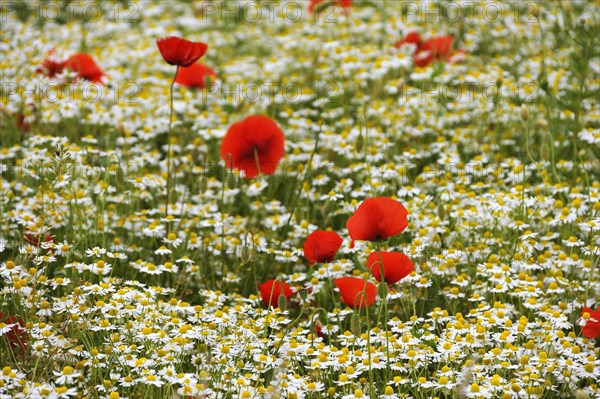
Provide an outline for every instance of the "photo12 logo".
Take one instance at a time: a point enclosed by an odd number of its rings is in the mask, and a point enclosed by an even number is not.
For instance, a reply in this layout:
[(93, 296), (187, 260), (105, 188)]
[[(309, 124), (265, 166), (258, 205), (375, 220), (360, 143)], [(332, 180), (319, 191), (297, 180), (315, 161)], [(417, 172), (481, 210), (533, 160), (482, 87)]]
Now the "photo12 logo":
[(406, 85), (402, 85), (394, 90), (399, 97), (399, 101), (404, 103), (413, 102), (417, 102), (426, 103), (431, 101), (447, 103), (469, 103), (480, 102), (495, 103), (502, 99), (509, 100), (513, 102), (526, 103), (536, 102), (540, 94), (540, 90), (534, 81), (511, 82), (500, 82), (494, 81), (488, 82), (466, 81), (453, 81), (446, 83), (435, 83), (427, 82), (421, 83), (417, 82), (410, 86)]
[(138, 103), (137, 95), (141, 89), (136, 82), (120, 82), (114, 81), (106, 86), (99, 83), (84, 81), (76, 81), (68, 83), (56, 82), (38, 83), (40, 82), (10, 82), (1, 82), (0, 87), (0, 92), (3, 99), (9, 99), (16, 100), (15, 95), (21, 102), (28, 103), (48, 103), (53, 104), (63, 102), (82, 103), (97, 103), (103, 101), (112, 101), (127, 104), (134, 104)]
[(222, 102), (228, 102), (239, 103), (243, 102), (252, 103), (293, 103), (330, 100), (334, 99), (337, 95), (341, 94), (341, 90), (338, 84), (329, 82), (314, 82), (305, 85), (294, 82), (282, 84), (275, 82), (254, 83), (222, 82), (215, 81), (208, 83), (201, 93), (203, 101), (206, 102), (209, 97), (217, 98)]
[(278, 20), (282, 20), (287, 23), (295, 23), (309, 18), (313, 18), (314, 22), (331, 23), (337, 23), (343, 21), (344, 9), (336, 2), (330, 3), (328, 7), (319, 12), (312, 12), (309, 10), (311, 2), (308, 0), (267, 0), (263, 1), (237, 1), (215, 2), (203, 2), (197, 7), (197, 11), (201, 16), (201, 22), (208, 22), (209, 20), (221, 22), (230, 21), (238, 23), (244, 22), (251, 23), (267, 22), (272, 23)]
[(382, 0), (386, 2), (389, 9), (398, 11), (403, 22), (455, 23), (462, 21), (473, 23), (478, 21), (490, 24), (501, 24), (510, 19), (517, 23), (538, 23), (538, 17), (541, 11), (541, 3), (534, 1), (515, 1), (509, 2), (468, 0), (464, 1), (450, 1), (438, 2)]
[(137, 22), (141, 19), (140, 6), (139, 2), (127, 1), (128, 2), (96, 1), (6, 1), (2, 0), (0, 3), (0, 22), (5, 23), (12, 19), (17, 19), (23, 21), (31, 21), (35, 23), (60, 23), (62, 24), (73, 21), (82, 21), (86, 23), (95, 23), (103, 20), (113, 22), (124, 22), (133, 23)]

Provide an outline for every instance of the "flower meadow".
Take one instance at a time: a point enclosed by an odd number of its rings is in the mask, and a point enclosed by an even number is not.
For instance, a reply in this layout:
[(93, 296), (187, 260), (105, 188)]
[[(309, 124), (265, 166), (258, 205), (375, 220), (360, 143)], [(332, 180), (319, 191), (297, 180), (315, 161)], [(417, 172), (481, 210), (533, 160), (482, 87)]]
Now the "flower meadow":
[(596, 2), (327, 0), (81, 1), (13, 1), (1, 5), (0, 286), (0, 398), (290, 398), (413, 398), (600, 398), (600, 8)]

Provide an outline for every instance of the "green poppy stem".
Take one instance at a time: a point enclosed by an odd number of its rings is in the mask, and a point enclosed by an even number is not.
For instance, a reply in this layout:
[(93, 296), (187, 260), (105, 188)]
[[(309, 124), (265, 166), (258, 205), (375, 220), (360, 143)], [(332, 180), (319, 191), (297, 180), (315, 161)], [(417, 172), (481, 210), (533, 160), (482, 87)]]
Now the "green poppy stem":
[[(167, 174), (166, 191), (165, 214), (165, 218), (168, 219), (169, 213), (170, 198), (171, 184), (171, 147), (172, 127), (172, 123), (174, 111), (173, 102), (173, 90), (176, 78), (178, 74), (179, 66), (177, 66), (173, 79), (170, 86), (170, 108), (167, 144), (168, 144), (167, 153)], [(167, 235), (169, 232), (169, 225), (167, 219), (166, 224), (166, 229)]]

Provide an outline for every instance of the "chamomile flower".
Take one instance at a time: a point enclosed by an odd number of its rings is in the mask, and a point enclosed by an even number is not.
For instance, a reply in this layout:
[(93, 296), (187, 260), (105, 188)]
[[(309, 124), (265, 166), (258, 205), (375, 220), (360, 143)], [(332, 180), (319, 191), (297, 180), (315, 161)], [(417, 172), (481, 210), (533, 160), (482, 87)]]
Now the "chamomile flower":
[(70, 385), (74, 383), (74, 381), (78, 379), (82, 374), (74, 369), (74, 368), (69, 366), (65, 366), (61, 372), (54, 371), (53, 374), (58, 377), (55, 381), (56, 384), (63, 385)]

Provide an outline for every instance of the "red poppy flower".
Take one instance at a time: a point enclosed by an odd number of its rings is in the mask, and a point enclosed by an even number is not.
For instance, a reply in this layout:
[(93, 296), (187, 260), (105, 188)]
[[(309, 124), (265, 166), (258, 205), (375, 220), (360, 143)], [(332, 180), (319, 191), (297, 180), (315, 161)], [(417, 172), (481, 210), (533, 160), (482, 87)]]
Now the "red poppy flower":
[(284, 295), (287, 301), (295, 292), (287, 283), (275, 280), (269, 280), (259, 286), (260, 293), (264, 303), (267, 306), (277, 307), (280, 295)]
[(170, 36), (165, 38), (160, 38), (156, 40), (157, 45), (161, 54), (166, 62), (172, 65), (176, 65), (182, 67), (188, 67), (195, 63), (205, 54), (208, 48), (207, 44), (200, 42), (193, 42), (174, 36)]
[(42, 236), (43, 235), (38, 235), (31, 233), (27, 233), (24, 237), (25, 241), (33, 245), (38, 246), (43, 242), (52, 242), (53, 240), (53, 236), (49, 233), (46, 234)]
[(237, 169), (244, 170), (246, 178), (254, 178), (259, 172), (263, 174), (273, 174), (279, 162), (284, 154), (284, 135), (275, 122), (267, 116), (257, 115), (252, 115), (240, 122), (235, 123), (231, 125), (222, 141), (221, 150), (221, 155), (227, 166), (232, 166)]
[(4, 313), (0, 312), (0, 326), (5, 327), (1, 324), (12, 325), (6, 334), (8, 340), (13, 348), (19, 348), (22, 352), (25, 348), (27, 343), (27, 334), (25, 330), (23, 321), (17, 316), (12, 315), (5, 318)]
[(25, 121), (25, 116), (23, 113), (19, 113), (17, 118), (16, 125), (18, 129), (22, 132), (29, 132), (31, 129), (31, 124)]
[(325, 336), (325, 333), (324, 335), (323, 330), (321, 322), (317, 320), (315, 324), (315, 330), (317, 337), (322, 338), (326, 337)]
[(396, 43), (394, 47), (399, 48), (403, 45), (406, 44), (412, 44), (416, 46), (418, 49), (422, 42), (421, 35), (417, 32), (410, 32), (401, 40)]
[(57, 60), (53, 58), (48, 58), (43, 61), (41, 65), (36, 68), (35, 72), (40, 73), (50, 78), (56, 77), (54, 75), (60, 74), (63, 70), (65, 66), (65, 62), (63, 61)]
[(309, 260), (311, 265), (317, 262), (321, 262), (325, 263), (333, 261), (343, 241), (341, 237), (336, 233), (332, 231), (317, 230), (307, 236), (304, 246), (304, 255)]
[(197, 63), (195, 63), (188, 67), (180, 67), (177, 73), (176, 77), (175, 82), (181, 85), (186, 86), (190, 88), (194, 88), (203, 89), (205, 86), (207, 78), (208, 77), (216, 78), (217, 75), (213, 69), (205, 65)]
[[(27, 116), (26, 115), (26, 110), (19, 111), (13, 114), (10, 110), (1, 104), (0, 105), (0, 113), (4, 116), (13, 120), (16, 126), (20, 131), (25, 133), (30, 131), (32, 125), (26, 121)], [(32, 109), (32, 113), (35, 112), (35, 107), (30, 105), (28, 106)], [(32, 114), (31, 117), (35, 117)]]
[[(327, 3), (331, 4), (335, 4), (342, 8), (347, 12), (348, 12), (350, 7), (351, 7), (352, 0), (331, 0)], [(313, 13), (316, 7), (317, 9), (319, 5), (326, 3), (327, 0), (310, 0), (308, 7), (309, 13)]]
[[(16, 126), (20, 131), (25, 133), (30, 131), (33, 125), (29, 122), (35, 122), (35, 118), (36, 108), (35, 104), (30, 103), (26, 105), (27, 109), (25, 109), (15, 115), (16, 117)], [(13, 115), (7, 114), (8, 117)]]
[(90, 55), (83, 53), (78, 53), (69, 57), (64, 63), (64, 68), (69, 69), (76, 73), (80, 77), (95, 83), (101, 83), (104, 73), (95, 61)]
[[(387, 284), (394, 284), (396, 283), (408, 275), (414, 270), (414, 266), (411, 260), (404, 254), (400, 252), (372, 252), (367, 259), (367, 266), (376, 280), (381, 282), (381, 267), (383, 264), (383, 277)], [(380, 254), (381, 256), (381, 263), (380, 260)]]
[(595, 311), (587, 307), (583, 307), (579, 321), (581, 327), (582, 335), (588, 338), (597, 338), (600, 334), (600, 305)]
[(452, 51), (452, 45), (454, 41), (454, 37), (450, 35), (448, 36), (443, 36), (431, 38), (421, 44), (414, 56), (415, 65), (419, 67), (424, 67), (436, 61), (444, 61), (452, 63), (457, 62), (464, 58), (464, 50), (460, 50)]
[(361, 278), (353, 277), (345, 277), (334, 280), (336, 287), (340, 290), (341, 299), (346, 305), (352, 308), (363, 308), (371, 305), (375, 302), (377, 294), (377, 287), (373, 284)]
[(352, 240), (357, 240), (376, 241), (383, 240), (400, 233), (407, 227), (408, 223), (407, 217), (408, 212), (404, 206), (399, 202), (388, 197), (377, 197), (364, 200), (346, 224)]
[(465, 51), (461, 49), (457, 50), (451, 50), (455, 38), (451, 35), (428, 38), (424, 43), (419, 33), (415, 32), (410, 32), (400, 41), (395, 44), (395, 48), (399, 48), (403, 45), (409, 43), (416, 45), (417, 48), (414, 54), (414, 62), (416, 67), (425, 67), (436, 61), (445, 61), (450, 63), (454, 63), (464, 59)]

